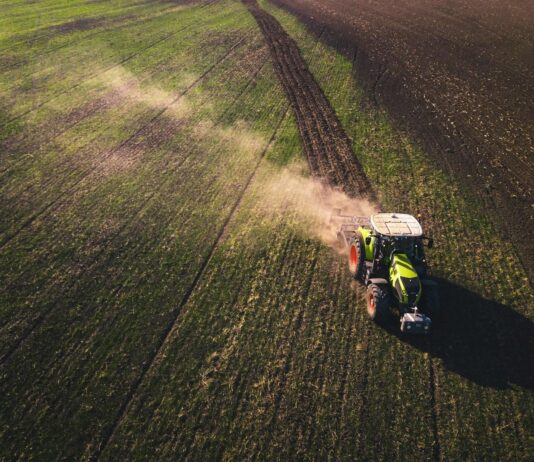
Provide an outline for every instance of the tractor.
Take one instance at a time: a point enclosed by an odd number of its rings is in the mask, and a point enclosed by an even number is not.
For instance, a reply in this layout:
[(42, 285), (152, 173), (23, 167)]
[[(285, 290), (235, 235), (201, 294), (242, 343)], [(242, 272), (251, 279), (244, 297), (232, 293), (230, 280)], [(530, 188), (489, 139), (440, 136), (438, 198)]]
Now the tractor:
[(412, 215), (397, 213), (379, 213), (369, 217), (342, 215), (339, 210), (332, 216), (331, 223), (337, 223), (337, 237), (340, 244), (347, 250), (349, 271), (355, 279), (366, 285), (367, 310), (371, 319), (378, 323), (385, 323), (394, 313), (400, 317), (400, 330), (405, 333), (424, 334), (428, 333), (432, 324), (430, 316), (435, 315), (438, 309), (437, 284), (428, 277), (424, 247), (432, 248), (434, 242), (431, 238), (424, 236), (420, 223)]

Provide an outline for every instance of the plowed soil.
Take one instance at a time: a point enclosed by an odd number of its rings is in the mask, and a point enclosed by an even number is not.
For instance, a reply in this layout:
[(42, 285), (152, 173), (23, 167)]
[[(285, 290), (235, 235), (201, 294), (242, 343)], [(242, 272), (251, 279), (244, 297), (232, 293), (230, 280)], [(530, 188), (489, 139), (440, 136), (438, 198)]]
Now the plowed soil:
[(328, 100), (310, 72), (297, 46), (274, 17), (259, 7), (256, 0), (243, 0), (256, 20), (270, 49), (274, 67), (289, 100), (298, 125), (304, 149), (313, 175), (323, 179), (331, 185), (338, 187), (350, 196), (374, 199), (374, 194), (361, 166), (354, 155), (350, 142)]
[(284, 7), (297, 15), (316, 30), (325, 27), (340, 51), (357, 47), (356, 62), (359, 76), (365, 84), (372, 101), (386, 108), (395, 121), (411, 131), (435, 157), (438, 166), (452, 173), (466, 183), (473, 192), (481, 197), (503, 231), (503, 237), (513, 241), (532, 280), (534, 247), (531, 230), (533, 225), (534, 149), (534, 114), (532, 107), (534, 92), (534, 57), (533, 53), (534, 9), (532, 2), (517, 0), (510, 2), (456, 0), (444, 3), (433, 0), (401, 1), (397, 2), (358, 0), (272, 0), (276, 4)]

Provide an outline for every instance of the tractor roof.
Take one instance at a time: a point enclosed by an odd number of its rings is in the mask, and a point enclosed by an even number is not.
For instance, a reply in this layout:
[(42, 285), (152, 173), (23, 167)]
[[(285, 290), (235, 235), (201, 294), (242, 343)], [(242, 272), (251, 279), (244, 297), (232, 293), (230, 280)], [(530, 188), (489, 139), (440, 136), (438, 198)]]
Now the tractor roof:
[(412, 216), (407, 214), (393, 213), (380, 213), (372, 216), (371, 219), (371, 223), (374, 230), (381, 235), (393, 237), (418, 237), (422, 235), (422, 228), (418, 221)]

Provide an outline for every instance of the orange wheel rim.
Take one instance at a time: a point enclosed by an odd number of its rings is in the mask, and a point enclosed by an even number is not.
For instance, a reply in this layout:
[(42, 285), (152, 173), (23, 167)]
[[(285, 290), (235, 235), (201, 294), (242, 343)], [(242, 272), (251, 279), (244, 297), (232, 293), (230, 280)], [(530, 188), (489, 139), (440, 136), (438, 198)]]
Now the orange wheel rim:
[(368, 299), (368, 310), (371, 315), (375, 312), (376, 304), (375, 297), (374, 299), (374, 294), (370, 293)]
[(351, 246), (350, 257), (350, 262), (353, 267), (356, 267), (358, 262), (358, 251), (355, 245), (353, 245)]

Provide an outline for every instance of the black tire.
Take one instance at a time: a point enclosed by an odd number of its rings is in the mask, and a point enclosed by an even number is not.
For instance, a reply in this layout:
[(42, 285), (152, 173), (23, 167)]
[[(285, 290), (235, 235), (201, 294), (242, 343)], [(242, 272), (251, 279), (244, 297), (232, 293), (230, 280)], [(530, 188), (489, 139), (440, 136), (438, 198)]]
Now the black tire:
[(362, 281), (364, 277), (365, 259), (365, 250), (363, 238), (362, 234), (358, 230), (354, 238), (350, 242), (349, 246), (348, 261), (349, 270), (354, 279)]
[(422, 311), (430, 317), (435, 317), (439, 316), (440, 312), (440, 303), (438, 286), (436, 282), (432, 280), (428, 279), (422, 279), (422, 286), (421, 305)]
[(367, 312), (372, 320), (378, 323), (383, 323), (390, 316), (391, 302), (389, 291), (387, 288), (376, 284), (369, 284), (367, 288), (366, 300), (367, 302)]

